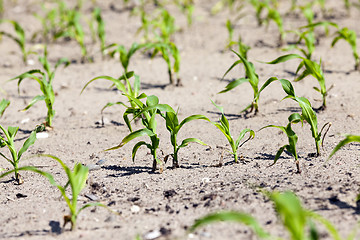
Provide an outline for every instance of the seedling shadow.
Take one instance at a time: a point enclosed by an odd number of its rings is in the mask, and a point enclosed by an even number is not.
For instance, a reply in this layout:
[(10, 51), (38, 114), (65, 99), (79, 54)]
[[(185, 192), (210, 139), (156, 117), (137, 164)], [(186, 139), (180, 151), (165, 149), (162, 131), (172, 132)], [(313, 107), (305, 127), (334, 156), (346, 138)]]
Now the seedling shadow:
[(60, 226), (60, 222), (56, 221), (51, 221), (50, 220), (49, 225), (51, 228), (50, 232), (54, 234), (57, 234), (58, 235), (62, 233), (62, 230)]
[(157, 174), (157, 172), (153, 172), (151, 167), (137, 166), (124, 167), (115, 165), (111, 165), (107, 166), (103, 166), (102, 169), (104, 169), (119, 172), (121, 173), (110, 174), (106, 176), (109, 177), (120, 177), (129, 176), (137, 174), (146, 173), (144, 172), (151, 174)]
[(167, 86), (172, 85), (170, 84), (155, 84), (145, 83), (141, 83), (141, 89), (155, 89), (153, 88), (157, 89), (156, 88), (164, 90)]
[[(242, 118), (246, 118), (244, 119), (250, 118), (247, 113), (243, 113), (239, 114), (223, 114), (227, 117), (228, 121), (236, 120)], [(219, 112), (211, 111), (207, 111), (207, 113), (212, 114), (219, 116), (223, 115)], [(220, 121), (215, 121), (218, 122)]]
[[(272, 161), (275, 159), (275, 155), (273, 154), (263, 153), (259, 153), (257, 154), (261, 156), (257, 156), (253, 159), (259, 160)], [(283, 156), (280, 156), (279, 159), (289, 159)], [(285, 153), (291, 157), (291, 154), (286, 151), (283, 152)]]

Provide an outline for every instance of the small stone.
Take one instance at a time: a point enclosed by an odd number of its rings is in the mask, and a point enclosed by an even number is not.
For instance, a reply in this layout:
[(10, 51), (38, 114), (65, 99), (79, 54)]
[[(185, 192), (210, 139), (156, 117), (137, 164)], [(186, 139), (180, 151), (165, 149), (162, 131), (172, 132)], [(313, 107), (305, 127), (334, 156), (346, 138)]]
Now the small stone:
[(140, 207), (136, 205), (133, 205), (131, 208), (131, 212), (134, 213), (139, 213), (140, 211)]
[(146, 233), (143, 237), (144, 239), (149, 240), (155, 239), (160, 237), (161, 236), (161, 232), (158, 230), (153, 230), (153, 231)]
[(105, 159), (101, 159), (95, 163), (97, 164), (95, 165), (100, 165), (104, 164), (107, 160)]
[(27, 62), (28, 65), (34, 65), (35, 63), (36, 62), (32, 59), (28, 59)]
[(202, 179), (201, 182), (204, 183), (209, 183), (210, 182), (210, 178), (209, 178), (206, 177)]
[(49, 134), (46, 132), (38, 132), (40, 133), (36, 133), (36, 138), (39, 139), (45, 139), (49, 137)]
[(21, 123), (22, 124), (29, 122), (30, 119), (28, 118), (26, 118), (22, 120)]

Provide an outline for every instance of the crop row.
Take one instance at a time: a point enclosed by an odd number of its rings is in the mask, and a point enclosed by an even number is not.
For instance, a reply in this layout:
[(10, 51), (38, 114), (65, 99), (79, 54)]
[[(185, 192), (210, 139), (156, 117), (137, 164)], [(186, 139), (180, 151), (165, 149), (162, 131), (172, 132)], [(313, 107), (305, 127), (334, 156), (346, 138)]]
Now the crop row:
[[(153, 159), (152, 170), (155, 171), (160, 164), (160, 171), (170, 157), (173, 161), (173, 168), (179, 167), (179, 150), (194, 142), (205, 145), (200, 139), (191, 137), (178, 142), (177, 136), (182, 126), (194, 120), (201, 120), (209, 122), (219, 129), (230, 144), (234, 161), (238, 163), (238, 151), (243, 144), (255, 137), (255, 131), (251, 129), (243, 129), (235, 139), (230, 132), (230, 125), (222, 107), (213, 103), (221, 112), (221, 116), (217, 122), (213, 122), (207, 116), (197, 114), (188, 116), (181, 121), (178, 118), (178, 112), (169, 105), (161, 103), (158, 97), (140, 91), (140, 77), (128, 69), (131, 58), (138, 51), (149, 53), (153, 57), (158, 54), (166, 61), (170, 84), (179, 84), (180, 54), (172, 36), (176, 32), (175, 19), (166, 9), (166, 3), (144, 1), (132, 10), (141, 16), (142, 25), (139, 29), (143, 34), (143, 43), (133, 43), (129, 49), (116, 43), (106, 45), (105, 26), (99, 7), (94, 9), (90, 29), (93, 37), (99, 39), (101, 54), (119, 58), (124, 71), (120, 77), (100, 76), (93, 78), (82, 88), (82, 93), (92, 81), (107, 80), (128, 100), (105, 104), (101, 111), (116, 104), (124, 106), (123, 118), (130, 133), (117, 145), (104, 151), (119, 149), (131, 141), (140, 137), (147, 136), (149, 141), (140, 141), (135, 144), (132, 151), (133, 161), (138, 150), (142, 145), (149, 149)], [(357, 52), (356, 35), (354, 31), (330, 21), (315, 22), (312, 7), (318, 4), (326, 15), (325, 1), (310, 1), (308, 5), (300, 6), (294, 1), (290, 11), (301, 10), (309, 24), (294, 31), (284, 30), (282, 17), (278, 10), (278, 1), (263, 1), (251, 0), (239, 2), (254, 7), (259, 25), (273, 21), (279, 28), (279, 46), (283, 46), (287, 34), (294, 34), (299, 38), (296, 43), (289, 46), (288, 50), (297, 49), (301, 55), (292, 53), (281, 56), (266, 64), (277, 64), (297, 58), (300, 62), (296, 70), (297, 77), (295, 82), (311, 76), (317, 80), (319, 87), (313, 88), (322, 95), (322, 106), (315, 110), (307, 98), (296, 95), (294, 86), (289, 80), (272, 77), (268, 79), (261, 85), (253, 63), (247, 57), (248, 47), (240, 37), (238, 42), (233, 40), (233, 26), (230, 18), (226, 24), (229, 35), (227, 49), (237, 45), (240, 51), (233, 51), (239, 59), (232, 64), (222, 77), (224, 77), (235, 67), (239, 65), (244, 67), (245, 75), (229, 83), (220, 93), (225, 93), (244, 83), (250, 83), (254, 93), (250, 104), (242, 111), (247, 114), (259, 112), (259, 101), (261, 93), (271, 84), (279, 82), (286, 95), (284, 99), (290, 99), (296, 102), (301, 109), (301, 113), (292, 113), (288, 118), (287, 126), (268, 125), (261, 128), (276, 127), (287, 135), (288, 143), (278, 149), (274, 159), (274, 165), (285, 150), (294, 157), (298, 173), (301, 173), (296, 146), (298, 137), (292, 128), (293, 123), (309, 124), (311, 133), (315, 143), (316, 155), (320, 155), (320, 147), (332, 123), (327, 123), (320, 128), (317, 121), (317, 111), (326, 111), (328, 90), (321, 63), (311, 58), (319, 37), (315, 30), (323, 26), (327, 34), (330, 27), (335, 29), (332, 47), (340, 40), (345, 40), (352, 49), (355, 62), (355, 69), (359, 70), (359, 56)], [(10, 152), (10, 158), (1, 152), (0, 155), (12, 165), (13, 169), (2, 174), (0, 178), (13, 173), (17, 183), (21, 184), (23, 180), (18, 172), (23, 170), (36, 172), (47, 178), (51, 184), (58, 188), (70, 209), (70, 215), (64, 216), (64, 225), (69, 221), (75, 230), (77, 216), (84, 209), (91, 206), (107, 207), (100, 203), (87, 204), (78, 209), (77, 199), (81, 191), (85, 186), (88, 175), (88, 168), (77, 163), (72, 170), (57, 157), (50, 155), (36, 155), (54, 159), (62, 165), (69, 182), (64, 186), (57, 183), (51, 174), (31, 166), (19, 167), (20, 158), (36, 140), (36, 133), (52, 129), (55, 112), (53, 107), (56, 96), (53, 89), (53, 82), (57, 68), (62, 65), (67, 66), (71, 63), (67, 58), (60, 58), (53, 67), (48, 59), (47, 45), (61, 38), (73, 39), (81, 46), (82, 60), (91, 62), (92, 58), (88, 53), (84, 39), (85, 35), (81, 21), (82, 0), (73, 8), (68, 8), (64, 1), (57, 1), (56, 7), (45, 11), (45, 16), (37, 15), (43, 26), (42, 31), (33, 35), (34, 40), (40, 36), (43, 42), (43, 55), (38, 58), (43, 70), (33, 69), (14, 77), (9, 81), (18, 80), (18, 87), (27, 78), (39, 83), (41, 94), (34, 97), (24, 110), (28, 110), (37, 102), (44, 101), (47, 108), (47, 114), (44, 124), (37, 125), (18, 152), (13, 144), (19, 127), (9, 127), (5, 129), (1, 124), (0, 148), (7, 147)], [(313, 218), (325, 224), (336, 240), (338, 236), (331, 224), (314, 213), (303, 210), (296, 197), (290, 194), (265, 193), (275, 202), (277, 210), (284, 219), (284, 224), (290, 231), (294, 230), (293, 239), (305, 239), (304, 230), (308, 218)], [(194, 225), (194, 229), (199, 225), (216, 220), (233, 220), (252, 226), (259, 236), (269, 237), (251, 217), (231, 212), (208, 216)], [(18, 22), (11, 20), (1, 20), (1, 24), (10, 23), (14, 28), (16, 35), (2, 31), (1, 35), (9, 37), (18, 44), (22, 52), (24, 64), (28, 62), (28, 55), (33, 54), (33, 50), (27, 47), (25, 32)], [(170, 142), (174, 151), (161, 160), (157, 154), (160, 141), (157, 121), (159, 117), (165, 119), (165, 128), (170, 132)], [(188, 25), (192, 24), (193, 1), (175, 1), (187, 15)], [(237, 1), (218, 1), (213, 10), (214, 14), (226, 6), (235, 11)], [(360, 141), (360, 136), (349, 135), (332, 150), (329, 158), (344, 145), (353, 141)], [(10, 102), (4, 99), (0, 102), (0, 115), (3, 115)], [(133, 125), (135, 121), (140, 121), (143, 127), (135, 131)], [(288, 215), (285, 209), (296, 209), (300, 212)], [(67, 186), (71, 187), (72, 199), (66, 193)], [(154, 5), (156, 6), (151, 13), (146, 10)], [(345, 6), (350, 7), (350, 3), (345, 0)], [(293, 223), (288, 223), (287, 218), (293, 219)], [(247, 139), (241, 142), (247, 134)]]

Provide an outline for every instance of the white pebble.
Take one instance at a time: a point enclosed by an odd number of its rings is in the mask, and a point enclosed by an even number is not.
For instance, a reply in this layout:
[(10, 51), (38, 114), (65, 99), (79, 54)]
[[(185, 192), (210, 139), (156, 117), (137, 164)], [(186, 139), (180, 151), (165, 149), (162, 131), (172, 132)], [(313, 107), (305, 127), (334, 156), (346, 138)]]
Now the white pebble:
[(155, 230), (147, 233), (143, 236), (144, 238), (144, 239), (148, 240), (152, 240), (157, 238), (161, 236), (161, 232), (159, 230)]
[(26, 118), (22, 120), (21, 123), (22, 124), (29, 122), (30, 119), (28, 118)]
[(36, 138), (39, 139), (45, 139), (49, 137), (49, 134), (45, 132), (39, 132), (41, 133), (36, 133)]
[(138, 213), (140, 211), (140, 207), (136, 205), (133, 205), (131, 208), (131, 212), (134, 213)]

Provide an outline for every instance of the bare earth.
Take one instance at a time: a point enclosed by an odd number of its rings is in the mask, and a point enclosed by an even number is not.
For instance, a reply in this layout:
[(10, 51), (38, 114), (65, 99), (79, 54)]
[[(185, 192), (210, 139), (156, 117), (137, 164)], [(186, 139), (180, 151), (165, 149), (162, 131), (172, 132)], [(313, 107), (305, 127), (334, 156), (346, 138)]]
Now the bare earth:
[[(190, 236), (186, 230), (197, 218), (216, 211), (233, 209), (253, 215), (270, 234), (285, 238), (289, 237), (277, 218), (271, 202), (259, 192), (259, 188), (281, 191), (290, 190), (297, 194), (305, 207), (318, 213), (333, 223), (344, 239), (355, 228), (359, 220), (359, 214), (355, 199), (360, 190), (359, 144), (348, 144), (326, 163), (328, 155), (345, 133), (360, 134), (360, 72), (353, 71), (354, 60), (349, 45), (341, 40), (334, 48), (330, 48), (332, 36), (322, 38), (314, 54), (314, 59), (323, 59), (327, 86), (335, 85), (328, 95), (328, 108), (318, 113), (319, 128), (327, 122), (333, 122), (319, 158), (311, 157), (315, 149), (308, 124), (293, 126), (299, 137), (298, 146), (302, 173), (297, 175), (292, 156), (284, 154), (274, 166), (269, 167), (279, 147), (287, 143), (287, 137), (278, 130), (271, 128), (256, 132), (256, 138), (241, 147), (242, 163), (234, 164), (225, 137), (210, 123), (199, 120), (186, 124), (178, 138), (196, 137), (206, 142), (208, 146), (194, 144), (180, 151), (180, 168), (171, 170), (169, 161), (162, 172), (151, 172), (152, 157), (146, 149), (141, 147), (133, 163), (130, 156), (135, 140), (118, 150), (105, 152), (101, 151), (116, 145), (129, 133), (122, 118), (124, 108), (116, 105), (104, 111), (105, 126), (98, 125), (101, 119), (100, 109), (108, 102), (127, 101), (119, 92), (109, 89), (110, 83), (105, 80), (94, 82), (80, 95), (81, 88), (92, 78), (102, 75), (117, 77), (122, 74), (122, 67), (116, 59), (102, 59), (98, 51), (99, 47), (88, 39), (87, 44), (95, 59), (94, 63), (75, 63), (64, 69), (60, 68), (55, 77), (54, 86), (56, 93), (54, 128), (47, 139), (38, 139), (21, 160), (21, 166), (33, 165), (53, 174), (59, 182), (66, 184), (65, 173), (55, 161), (43, 158), (25, 158), (33, 154), (45, 153), (57, 156), (70, 166), (77, 162), (92, 167), (100, 160), (106, 161), (90, 172), (87, 187), (83, 190), (79, 205), (90, 201), (84, 194), (95, 194), (101, 202), (122, 214), (115, 215), (103, 208), (88, 208), (79, 215), (77, 231), (61, 230), (63, 216), (68, 210), (57, 189), (51, 186), (46, 179), (35, 173), (23, 172), (24, 185), (15, 185), (10, 176), (0, 180), (0, 239), (134, 239), (138, 235), (145, 238), (149, 232), (160, 231), (162, 239), (257, 239), (250, 229), (238, 224), (221, 223), (202, 228)], [(142, 53), (136, 53), (129, 67), (141, 76), (142, 92), (159, 97), (161, 103), (166, 103), (179, 110), (179, 118), (182, 119), (192, 114), (204, 114), (215, 122), (219, 117), (219, 112), (211, 103), (210, 98), (223, 107), (230, 121), (231, 131), (235, 137), (245, 127), (256, 131), (269, 124), (286, 125), (288, 116), (293, 112), (301, 112), (296, 102), (282, 99), (285, 95), (279, 83), (275, 82), (261, 94), (259, 115), (245, 117), (239, 113), (252, 100), (252, 90), (249, 84), (244, 84), (225, 94), (218, 94), (230, 80), (244, 75), (243, 66), (237, 67), (221, 82), (221, 76), (238, 57), (228, 50), (224, 51), (227, 35), (225, 24), (227, 18), (233, 15), (226, 10), (212, 17), (210, 10), (216, 1), (196, 1), (194, 25), (187, 27), (184, 15), (174, 7), (170, 8), (182, 30), (174, 35), (181, 53), (181, 87), (168, 86), (168, 77), (165, 64), (161, 58), (150, 59)], [(45, 119), (45, 104), (40, 103), (25, 112), (20, 112), (32, 98), (40, 93), (37, 82), (24, 80), (18, 95), (16, 82), (5, 82), (11, 78), (30, 69), (39, 67), (36, 56), (29, 57), (35, 61), (35, 66), (25, 66), (21, 61), (21, 54), (14, 42), (4, 37), (0, 44), (0, 87), (7, 92), (0, 97), (9, 99), (12, 103), (0, 120), (2, 126), (20, 126), (16, 144), (20, 146), (33, 128)], [(269, 61), (284, 54), (277, 46), (277, 28), (272, 22), (268, 28), (257, 26), (253, 8), (242, 10), (249, 14), (237, 21), (234, 37), (241, 35), (244, 42), (251, 46), (248, 59), (255, 64), (261, 84), (273, 76), (293, 80), (298, 61), (294, 60), (279, 65), (267, 65), (259, 61)], [(140, 18), (123, 9), (122, 1), (113, 1), (117, 12), (110, 8), (111, 1), (97, 1), (106, 23), (107, 43), (120, 43), (128, 47), (134, 42), (142, 39), (134, 34), (140, 25)], [(19, 21), (30, 36), (42, 27), (32, 13), (41, 9), (36, 0), (16, 5), (10, 1), (5, 6), (5, 18)], [(346, 26), (360, 34), (360, 11), (354, 7), (348, 16), (341, 0), (328, 1), (333, 21), (342, 26)], [(50, 60), (53, 64), (60, 56), (79, 61), (80, 49), (74, 41), (54, 43), (48, 47)], [(293, 83), (297, 95), (307, 97), (315, 108), (320, 106), (320, 94), (311, 88), (319, 85), (311, 76), (300, 82)], [(159, 117), (158, 130), (161, 141), (159, 155), (163, 157), (172, 151), (169, 135), (163, 121)], [(307, 23), (302, 17), (286, 16), (284, 29), (294, 29)], [(320, 226), (321, 239), (332, 239)], [(87, 15), (91, 10), (91, 0), (83, 6)], [(287, 1), (280, 1), (284, 14), (288, 9)], [(10, 169), (10, 165), (1, 159), (1, 167)], [(132, 211), (132, 206), (139, 206), (139, 212)], [(11, 31), (4, 23), (0, 29)], [(224, 166), (216, 167), (222, 159)], [(18, 193), (27, 196), (18, 198)], [(359, 232), (354, 239), (360, 239)]]

